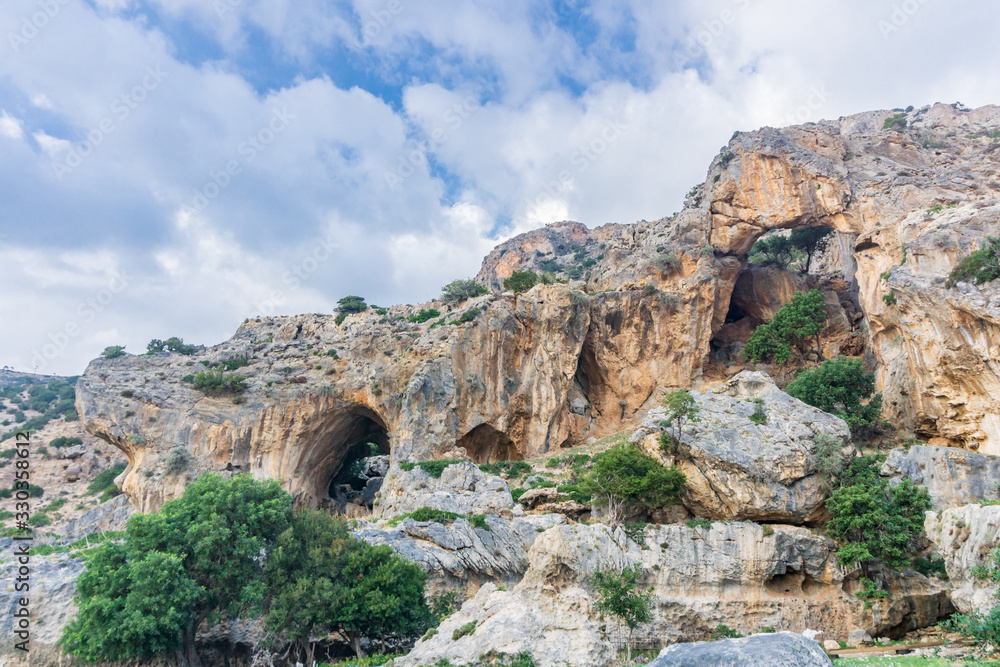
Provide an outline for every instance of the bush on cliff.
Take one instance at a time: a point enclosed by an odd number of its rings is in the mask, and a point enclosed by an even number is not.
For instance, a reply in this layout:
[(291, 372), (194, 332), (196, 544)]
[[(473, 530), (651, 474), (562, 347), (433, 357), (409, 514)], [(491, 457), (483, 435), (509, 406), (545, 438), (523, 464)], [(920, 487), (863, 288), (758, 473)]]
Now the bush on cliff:
[(313, 664), (315, 644), (309, 639), (336, 633), (347, 638), (358, 657), (362, 657), (361, 640), (366, 639), (383, 641), (387, 637), (402, 639), (418, 636), (426, 629), (431, 613), (424, 599), (425, 574), (418, 565), (401, 559), (387, 546), (372, 546), (354, 539), (345, 521), (318, 510), (304, 510), (294, 513), (290, 526), (279, 537), (265, 567), (268, 586), (273, 593), (266, 618), (267, 630), (275, 636), (286, 636), (299, 645), (305, 656), (307, 665)]
[(504, 289), (518, 293), (526, 291), (532, 288), (539, 282), (539, 278), (538, 274), (530, 270), (514, 271), (511, 276), (503, 281), (503, 285)]
[(826, 507), (832, 516), (826, 527), (827, 534), (838, 542), (837, 560), (840, 564), (849, 567), (860, 567), (865, 577), (869, 578), (870, 570), (879, 565), (895, 569), (909, 565), (916, 550), (916, 542), (923, 533), (924, 512), (930, 508), (929, 492), (906, 479), (893, 487), (878, 474), (882, 459), (877, 456), (861, 456), (853, 459), (837, 478), (837, 485), (826, 502)]
[(984, 247), (972, 253), (960, 261), (950, 273), (946, 283), (948, 287), (954, 287), (959, 281), (972, 282), (978, 285), (1000, 279), (1000, 238), (994, 237), (989, 237)]
[(875, 392), (876, 386), (874, 373), (865, 368), (860, 358), (839, 357), (832, 360), (827, 360), (818, 366), (799, 373), (786, 389), (788, 394), (825, 412), (836, 415), (848, 423), (855, 440), (868, 441), (881, 431), (883, 421), (881, 416), (882, 396)]
[(621, 524), (632, 507), (655, 509), (678, 502), (683, 492), (686, 479), (684, 474), (674, 467), (665, 467), (656, 460), (628, 443), (621, 443), (594, 457), (594, 464), (578, 487), (582, 492), (592, 496), (597, 504), (606, 508), (608, 525), (615, 526)]
[(165, 503), (160, 511), (131, 517), (122, 543), (107, 543), (98, 548), (77, 583), (79, 614), (65, 627), (61, 643), (68, 652), (91, 662), (147, 659), (172, 652), (180, 665), (200, 666), (194, 635), (201, 622), (232, 618), (264, 604), (267, 589), (262, 574), (261, 554), (270, 550), (276, 538), (288, 525), (291, 514), (291, 498), (276, 481), (257, 481), (245, 475), (227, 479), (209, 473), (189, 485), (181, 498)]
[(816, 354), (822, 359), (822, 349), (819, 335), (827, 318), (825, 299), (821, 291), (813, 289), (806, 293), (798, 293), (778, 311), (770, 322), (758, 326), (743, 348), (743, 355), (750, 362), (773, 362), (783, 364), (791, 360), (792, 349), (812, 340), (816, 343)]
[(487, 288), (473, 279), (466, 279), (464, 280), (456, 280), (449, 283), (442, 288), (442, 292), (441, 301), (445, 303), (457, 303), (467, 299), (478, 297), (487, 293)]

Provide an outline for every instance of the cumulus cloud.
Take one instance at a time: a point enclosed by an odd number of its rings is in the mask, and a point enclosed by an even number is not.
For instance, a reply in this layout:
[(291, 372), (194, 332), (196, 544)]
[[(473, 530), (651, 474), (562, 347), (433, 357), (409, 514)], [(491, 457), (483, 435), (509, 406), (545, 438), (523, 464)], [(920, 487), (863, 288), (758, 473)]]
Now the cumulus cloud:
[(176, 335), (207, 344), (226, 338), (243, 318), (261, 314), (331, 311), (338, 298), (351, 292), (383, 305), (432, 299), (446, 281), (475, 274), (482, 257), (499, 239), (567, 217), (590, 225), (658, 218), (674, 211), (734, 130), (818, 120), (863, 110), (944, 101), (980, 105), (1000, 100), (999, 53), (988, 50), (998, 21), (985, 0), (952, 6), (922, 1), (892, 5), (849, 0), (834, 5), (771, 1), (444, 0), (430, 4), (398, 0), (67, 0), (42, 18), (36, 0), (9, 0), (0, 6), (0, 140), (0, 258), (8, 275), (0, 299), (0, 316), (19, 325), (0, 328), (0, 364), (75, 374), (106, 345), (121, 344), (140, 352), (149, 338)]

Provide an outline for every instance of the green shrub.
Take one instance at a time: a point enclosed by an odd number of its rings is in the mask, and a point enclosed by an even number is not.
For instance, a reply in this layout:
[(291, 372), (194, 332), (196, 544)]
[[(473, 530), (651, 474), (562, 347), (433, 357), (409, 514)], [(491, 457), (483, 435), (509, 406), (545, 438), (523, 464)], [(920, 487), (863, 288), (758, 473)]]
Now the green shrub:
[(875, 392), (876, 386), (874, 373), (865, 368), (860, 358), (839, 357), (832, 360), (827, 360), (818, 366), (801, 372), (796, 377), (786, 388), (788, 394), (825, 412), (839, 416), (847, 422), (857, 440), (866, 440), (881, 431), (883, 421), (881, 417), (882, 397)]
[(40, 511), (33, 514), (28, 520), (28, 524), (35, 527), (41, 527), (51, 525), (51, 520), (47, 514), (43, 511)]
[(486, 515), (482, 514), (478, 514), (472, 516), (469, 520), (471, 524), (475, 527), (490, 531), (491, 529), (486, 519)]
[(415, 463), (402, 461), (400, 465), (403, 470), (409, 471), (414, 469), (414, 467), (419, 467), (432, 477), (436, 478), (440, 478), (445, 468), (451, 465), (464, 462), (463, 460), (442, 459), (444, 460), (424, 461)]
[(483, 295), (487, 293), (487, 288), (473, 279), (467, 279), (463, 280), (455, 280), (449, 283), (442, 288), (442, 292), (441, 301), (445, 303), (457, 303), (470, 298), (474, 298)]
[(61, 436), (50, 441), (49, 446), (57, 449), (79, 445), (83, 444), (83, 440), (78, 437), (73, 437)]
[(594, 457), (594, 467), (588, 471), (580, 485), (581, 491), (592, 496), (597, 503), (607, 508), (608, 523), (613, 526), (619, 525), (627, 513), (627, 506), (638, 506), (654, 509), (679, 502), (686, 480), (684, 474), (674, 467), (668, 468), (630, 444), (624, 443), (615, 446)]
[(115, 478), (123, 472), (127, 466), (125, 463), (119, 463), (101, 472), (88, 484), (87, 491), (88, 495), (102, 494), (111, 489), (118, 491), (114, 482)]
[(806, 293), (796, 293), (790, 301), (783, 305), (770, 322), (758, 326), (743, 348), (743, 355), (749, 362), (775, 362), (781, 364), (787, 363), (791, 358), (792, 347), (801, 345), (807, 341), (814, 340), (816, 344), (816, 354), (822, 359), (822, 348), (820, 340), (820, 334), (827, 318), (825, 299), (822, 292), (814, 289)]
[(436, 309), (421, 309), (417, 315), (407, 318), (408, 321), (416, 323), (423, 323), (429, 320), (440, 316), (440, 312)]
[(651, 264), (654, 269), (661, 274), (666, 275), (675, 272), (680, 269), (682, 265), (682, 261), (676, 253), (659, 254), (651, 260)]
[(882, 458), (874, 456), (861, 456), (853, 459), (837, 478), (837, 485), (826, 502), (826, 507), (831, 516), (826, 526), (827, 534), (838, 542), (837, 560), (841, 564), (848, 567), (859, 566), (866, 577), (871, 567), (878, 564), (897, 569), (910, 563), (918, 541), (923, 535), (924, 512), (930, 508), (930, 498), (926, 488), (916, 486), (907, 478), (892, 487), (879, 473)]
[(221, 363), (222, 368), (226, 371), (233, 371), (240, 368), (248, 366), (250, 362), (250, 359), (241, 357), (226, 360)]
[(529, 489), (521, 488), (511, 489), (511, 494), (514, 502), (517, 503), (521, 496)]
[(456, 519), (463, 518), (463, 515), (452, 512), (434, 509), (426, 506), (414, 511), (397, 516), (390, 520), (390, 525), (397, 525), (405, 519), (409, 518), (419, 522), (433, 522), (443, 524), (450, 524)]
[(661, 451), (669, 446), (672, 455), (676, 455), (681, 439), (684, 422), (700, 422), (698, 415), (700, 409), (691, 393), (686, 390), (677, 390), (667, 394), (664, 398), (663, 403), (667, 410), (663, 425), (674, 430), (673, 435), (665, 439), (661, 436), (660, 441)]
[(913, 560), (912, 567), (921, 574), (925, 576), (936, 576), (943, 580), (947, 580), (948, 576), (943, 558), (935, 553), (928, 556), (922, 556)]
[(946, 282), (948, 287), (953, 287), (959, 282), (972, 282), (978, 285), (1000, 279), (1000, 237), (988, 237), (985, 246), (974, 252), (960, 261), (951, 272)]
[(765, 524), (762, 527), (762, 533), (763, 537), (769, 537), (773, 535), (775, 531), (771, 525)]
[(755, 406), (754, 412), (750, 415), (749, 419), (755, 424), (760, 425), (767, 423), (768, 419), (763, 399), (759, 398), (751, 399)]
[(479, 308), (475, 307), (466, 311), (458, 318), (451, 323), (454, 324), (460, 324), (469, 322), (474, 321), (479, 314), (481, 312)]
[(457, 641), (463, 637), (473, 634), (477, 625), (477, 621), (470, 621), (470, 622), (454, 630), (452, 636), (453, 641)]
[(883, 295), (882, 298), (883, 302), (888, 306), (893, 306), (897, 305), (898, 301), (896, 295), (891, 292)]
[(165, 466), (165, 473), (172, 476), (177, 475), (183, 472), (188, 468), (189, 462), (189, 458), (187, 450), (182, 446), (173, 449), (166, 459)]
[(685, 522), (686, 527), (694, 529), (695, 528), (710, 529), (714, 523), (713, 520), (705, 518), (697, 518), (693, 519), (690, 519)]
[(167, 352), (190, 356), (198, 351), (198, 345), (185, 344), (181, 338), (176, 337), (172, 337), (164, 341), (155, 338), (147, 344), (147, 350), (146, 354), (154, 354), (166, 350)]
[(885, 130), (889, 130), (901, 132), (907, 127), (908, 123), (904, 113), (895, 113), (890, 116), (884, 121), (882, 129)]
[(246, 390), (246, 380), (245, 376), (239, 375), (234, 375), (226, 376), (221, 369), (198, 372), (194, 378), (194, 387), (209, 395), (240, 394)]
[(576, 484), (569, 484), (565, 485), (561, 485), (556, 487), (559, 493), (567, 496), (574, 501), (584, 505), (590, 505), (592, 502), (592, 495), (584, 491)]
[(514, 271), (511, 276), (503, 281), (503, 286), (505, 290), (512, 291), (516, 293), (527, 291), (536, 285), (539, 280), (538, 274), (530, 270)]
[(531, 465), (523, 461), (499, 461), (499, 462), (479, 464), (480, 470), (487, 474), (500, 476), (499, 475), (505, 474), (512, 479), (516, 479), (532, 471)]
[(883, 589), (879, 588), (878, 584), (874, 580), (863, 577), (858, 581), (862, 584), (862, 589), (856, 592), (854, 596), (864, 599), (869, 600), (884, 599), (888, 597), (888, 592)]
[(124, 356), (126, 354), (124, 346), (107, 346), (100, 355), (106, 359), (113, 359)]

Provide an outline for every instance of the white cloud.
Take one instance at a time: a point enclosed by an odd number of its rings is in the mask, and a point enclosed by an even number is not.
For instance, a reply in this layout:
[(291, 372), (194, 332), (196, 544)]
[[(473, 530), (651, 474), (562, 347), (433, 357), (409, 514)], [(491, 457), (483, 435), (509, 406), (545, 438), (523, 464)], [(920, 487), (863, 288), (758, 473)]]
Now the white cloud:
[(4, 110), (0, 116), (0, 136), (17, 140), (22, 138), (24, 134), (23, 129), (23, 123), (18, 119), (11, 116)]
[[(836, 116), (874, 108), (959, 100), (971, 106), (1000, 101), (1000, 52), (987, 50), (999, 22), (983, 0), (960, 7), (927, 2), (887, 35), (879, 27), (893, 8), (855, 0), (817, 5), (780, 0), (557, 2), (462, 0), (391, 5), (388, 0), (243, 0), (224, 12), (205, 0), (149, 0), (164, 21), (144, 17), (146, 3), (100, 0), (97, 12), (82, 0), (72, 0), (16, 53), (0, 57), (0, 136), (31, 141), (9, 142), (0, 153), (0, 177), (14, 195), (0, 202), (0, 260), (17, 276), (0, 296), (0, 319), (27, 323), (0, 329), (0, 363), (30, 369), (41, 344), (55, 345), (69, 320), (81, 325), (47, 369), (74, 374), (105, 345), (122, 344), (140, 352), (149, 338), (176, 335), (207, 344), (227, 337), (243, 317), (268, 313), (329, 312), (339, 297), (352, 292), (384, 305), (432, 298), (446, 281), (475, 274), (497, 227), (510, 234), (565, 217), (594, 225), (656, 218), (673, 212), (733, 131)], [(79, 305), (109, 289), (115, 270), (128, 277), (129, 287), (83, 323)], [(9, 0), (0, 7), (0, 26), (18, 26), (38, 9), (34, 0)], [(579, 40), (558, 26), (554, 6), (582, 11)], [(71, 149), (88, 153), (59, 180), (52, 161), (64, 161)], [(274, 71), (245, 71), (256, 66), (266, 48), (273, 48)], [(273, 87), (259, 84), (275, 72), (302, 72)], [(365, 68), (366, 78), (357, 86), (341, 69)], [(216, 40), (211, 60), (196, 60), (204, 41)], [(191, 210), (197, 192), (212, 194), (199, 210)], [(290, 115), (279, 132), (271, 126), (277, 112)], [(165, 75), (150, 87), (149, 68)], [(816, 34), (838, 34), (836, 47)], [(393, 96), (406, 76), (401, 105)], [(135, 20), (120, 12), (136, 8)]]

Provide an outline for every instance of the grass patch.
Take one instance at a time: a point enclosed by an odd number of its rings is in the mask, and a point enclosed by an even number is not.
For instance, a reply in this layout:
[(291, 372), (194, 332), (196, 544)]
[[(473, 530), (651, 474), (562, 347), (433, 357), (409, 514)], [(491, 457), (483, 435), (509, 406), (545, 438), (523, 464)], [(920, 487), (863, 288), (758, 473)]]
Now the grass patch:
[(462, 463), (465, 461), (450, 459), (432, 461), (425, 461), (414, 463), (405, 461), (400, 463), (400, 467), (405, 471), (412, 471), (415, 467), (419, 467), (432, 477), (436, 478), (440, 478), (445, 468), (454, 464)]
[(497, 475), (507, 474), (512, 479), (516, 479), (532, 471), (531, 465), (523, 461), (499, 461), (501, 462), (479, 464), (479, 469), (486, 474)]

